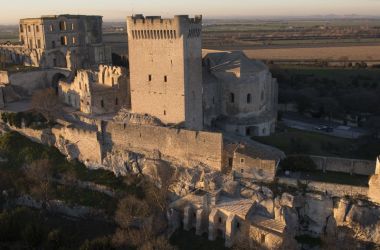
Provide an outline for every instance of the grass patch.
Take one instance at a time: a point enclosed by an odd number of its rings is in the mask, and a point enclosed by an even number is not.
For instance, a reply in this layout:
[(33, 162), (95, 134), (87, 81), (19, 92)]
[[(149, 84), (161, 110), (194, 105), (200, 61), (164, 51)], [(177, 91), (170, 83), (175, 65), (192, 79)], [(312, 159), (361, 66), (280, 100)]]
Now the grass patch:
[(201, 235), (203, 236), (198, 236), (195, 234), (195, 230), (187, 231), (180, 229), (175, 232), (170, 239), (170, 243), (174, 246), (178, 247), (179, 250), (191, 250), (195, 249), (200, 250), (225, 250), (229, 249), (224, 246), (224, 240), (220, 238), (216, 238), (218, 239), (214, 241), (209, 241), (206, 234)]
[(52, 214), (46, 214), (32, 209), (19, 207), (12, 210), (0, 212), (0, 249), (79, 249), (86, 239), (91, 240), (101, 236), (113, 234), (116, 225), (96, 221), (88, 220), (75, 221)]
[(113, 214), (117, 206), (117, 200), (105, 194), (85, 189), (81, 189), (76, 187), (59, 185), (55, 185), (52, 190), (52, 196), (56, 199), (63, 200), (70, 205), (79, 205), (91, 207), (106, 210), (109, 214)]
[[(116, 177), (112, 172), (105, 170), (91, 170), (87, 168), (81, 163), (77, 161), (73, 161), (69, 162), (56, 148), (36, 143), (23, 136), (16, 132), (10, 132), (0, 136), (0, 156), (8, 160), (5, 162), (0, 162), (0, 190), (7, 190), (12, 189), (16, 191), (16, 194), (30, 194), (31, 187), (32, 183), (26, 177), (22, 167), (40, 159), (47, 159), (52, 163), (53, 169), (53, 176), (58, 177), (70, 172), (74, 173), (76, 179), (82, 181), (91, 182), (112, 188), (116, 192), (133, 194), (140, 197), (144, 194), (142, 188), (137, 186), (137, 180), (127, 185), (124, 181), (123, 177)], [(53, 185), (51, 192), (51, 199), (59, 199), (69, 203), (103, 209), (112, 214), (116, 207), (117, 200), (102, 193), (70, 186)]]
[(286, 128), (285, 131), (279, 132), (267, 137), (253, 137), (252, 139), (259, 142), (279, 148), (287, 154), (306, 154), (337, 157), (352, 158), (375, 160), (380, 150), (380, 140), (368, 138), (356, 139), (348, 139), (331, 136), (312, 132), (304, 131), (292, 128)]
[(32, 141), (16, 132), (10, 132), (0, 137), (0, 155), (9, 160), (6, 162), (0, 163), (0, 169), (20, 170), (22, 166), (32, 163), (34, 161), (42, 159), (47, 159), (51, 161), (56, 175), (65, 173), (69, 171), (73, 171), (78, 179), (82, 181), (86, 181), (108, 186), (117, 190), (127, 188), (121, 177), (116, 177), (112, 172), (105, 170), (91, 170), (87, 168), (81, 163), (77, 161), (73, 161), (69, 162), (56, 148), (40, 144)]
[(322, 246), (322, 240), (319, 238), (312, 237), (308, 235), (299, 235), (301, 236), (296, 236), (295, 238), (299, 244), (305, 244), (311, 246)]

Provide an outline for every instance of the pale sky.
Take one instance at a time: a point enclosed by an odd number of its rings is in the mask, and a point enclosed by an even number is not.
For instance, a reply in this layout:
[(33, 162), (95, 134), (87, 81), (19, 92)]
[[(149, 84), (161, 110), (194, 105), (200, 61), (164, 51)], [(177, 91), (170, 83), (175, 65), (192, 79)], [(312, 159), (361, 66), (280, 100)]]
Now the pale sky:
[(0, 0), (0, 23), (17, 23), (19, 18), (30, 17), (36, 17), (41, 15), (58, 14), (93, 14), (104, 16), (104, 20), (120, 20), (131, 14), (142, 13), (148, 15), (155, 15), (170, 16), (176, 14), (203, 14), (205, 18), (249, 16), (255, 17), (266, 16), (296, 16), (319, 15), (335, 14), (340, 15), (349, 15), (353, 14), (362, 15), (380, 16), (380, 0)]

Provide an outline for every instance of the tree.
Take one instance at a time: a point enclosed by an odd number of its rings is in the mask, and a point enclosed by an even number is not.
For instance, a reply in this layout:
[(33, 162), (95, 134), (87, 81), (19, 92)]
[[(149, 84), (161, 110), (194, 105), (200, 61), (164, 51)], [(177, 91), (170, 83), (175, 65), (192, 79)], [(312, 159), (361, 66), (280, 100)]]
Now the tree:
[(127, 229), (133, 225), (135, 221), (140, 221), (145, 219), (151, 215), (150, 207), (145, 200), (141, 200), (131, 195), (130, 195), (120, 200), (117, 210), (115, 214), (115, 220), (118, 225), (123, 229)]
[(61, 111), (62, 107), (61, 102), (60, 102), (58, 97), (55, 93), (54, 89), (50, 88), (42, 90), (36, 91), (32, 97), (32, 107), (37, 111), (44, 115), (44, 116), (48, 121), (52, 122), (58, 115)]
[(33, 162), (25, 168), (24, 172), (27, 177), (31, 182), (32, 185), (31, 192), (43, 201), (43, 206), (46, 206), (46, 204), (49, 199), (49, 193), (51, 185), (52, 171), (52, 166), (50, 161), (46, 159), (40, 159), (42, 160), (37, 160)]
[(163, 164), (157, 164), (155, 168), (150, 171), (149, 175), (149, 179), (146, 179), (143, 186), (147, 202), (153, 207), (151, 208), (157, 208), (158, 212), (165, 212), (168, 204), (168, 197), (170, 193), (170, 189), (172, 185), (177, 178), (177, 174), (175, 170), (170, 165), (162, 163)]
[(160, 236), (144, 243), (141, 247), (137, 248), (140, 250), (176, 250), (177, 248), (171, 245), (170, 244), (168, 240), (165, 237), (161, 236)]

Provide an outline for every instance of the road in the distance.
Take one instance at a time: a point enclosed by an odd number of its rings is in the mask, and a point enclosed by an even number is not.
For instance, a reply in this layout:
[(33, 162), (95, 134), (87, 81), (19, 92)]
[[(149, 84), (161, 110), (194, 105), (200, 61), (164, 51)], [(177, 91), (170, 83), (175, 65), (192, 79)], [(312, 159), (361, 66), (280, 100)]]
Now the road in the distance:
[[(319, 133), (331, 136), (334, 136), (344, 138), (356, 139), (369, 133), (367, 130), (360, 128), (349, 127), (335, 122), (331, 122), (324, 120), (313, 118), (305, 117), (293, 112), (287, 112), (283, 114), (282, 120), (286, 126), (297, 129), (307, 131)], [(327, 132), (318, 130), (315, 128), (322, 125), (330, 126), (334, 128), (332, 132)]]

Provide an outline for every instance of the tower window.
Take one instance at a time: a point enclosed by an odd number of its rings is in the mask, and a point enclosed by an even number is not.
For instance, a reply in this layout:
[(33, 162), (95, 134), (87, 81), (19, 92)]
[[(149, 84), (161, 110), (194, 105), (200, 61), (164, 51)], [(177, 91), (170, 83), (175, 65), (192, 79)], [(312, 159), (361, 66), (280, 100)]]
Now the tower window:
[(37, 32), (41, 31), (39, 30), (39, 26), (37, 24), (36, 28), (36, 32)]
[(163, 113), (164, 113), (165, 116), (166, 114), (166, 110), (165, 109)]
[(149, 81), (152, 81), (152, 75), (149, 75), (148, 78)]
[(167, 82), (167, 76), (164, 76), (164, 82)]
[(61, 45), (65, 45), (64, 46), (68, 45), (68, 43), (67, 36), (62, 36), (61, 39)]
[(54, 27), (53, 24), (50, 24), (50, 28), (49, 28), (52, 33), (54, 31)]
[(37, 41), (37, 48), (41, 48), (41, 40), (39, 38)]
[(55, 48), (56, 46), (56, 45), (55, 41), (52, 41), (52, 48)]
[(115, 105), (118, 105), (119, 103), (118, 98), (116, 98), (115, 101)]
[(251, 94), (249, 94), (251, 93), (247, 94), (247, 104), (250, 104), (251, 102)]
[(76, 37), (72, 37), (72, 44), (76, 44)]
[(24, 31), (23, 27), (24, 26), (20, 24), (20, 32), (22, 33)]
[(101, 100), (101, 107), (104, 108), (104, 102), (105, 101)]
[(28, 26), (28, 32), (31, 32), (31, 28), (32, 27)]
[(233, 103), (235, 102), (235, 97), (234, 93), (230, 93), (230, 102)]
[(61, 21), (59, 24), (60, 30), (62, 31), (66, 31), (66, 22), (65, 21)]

